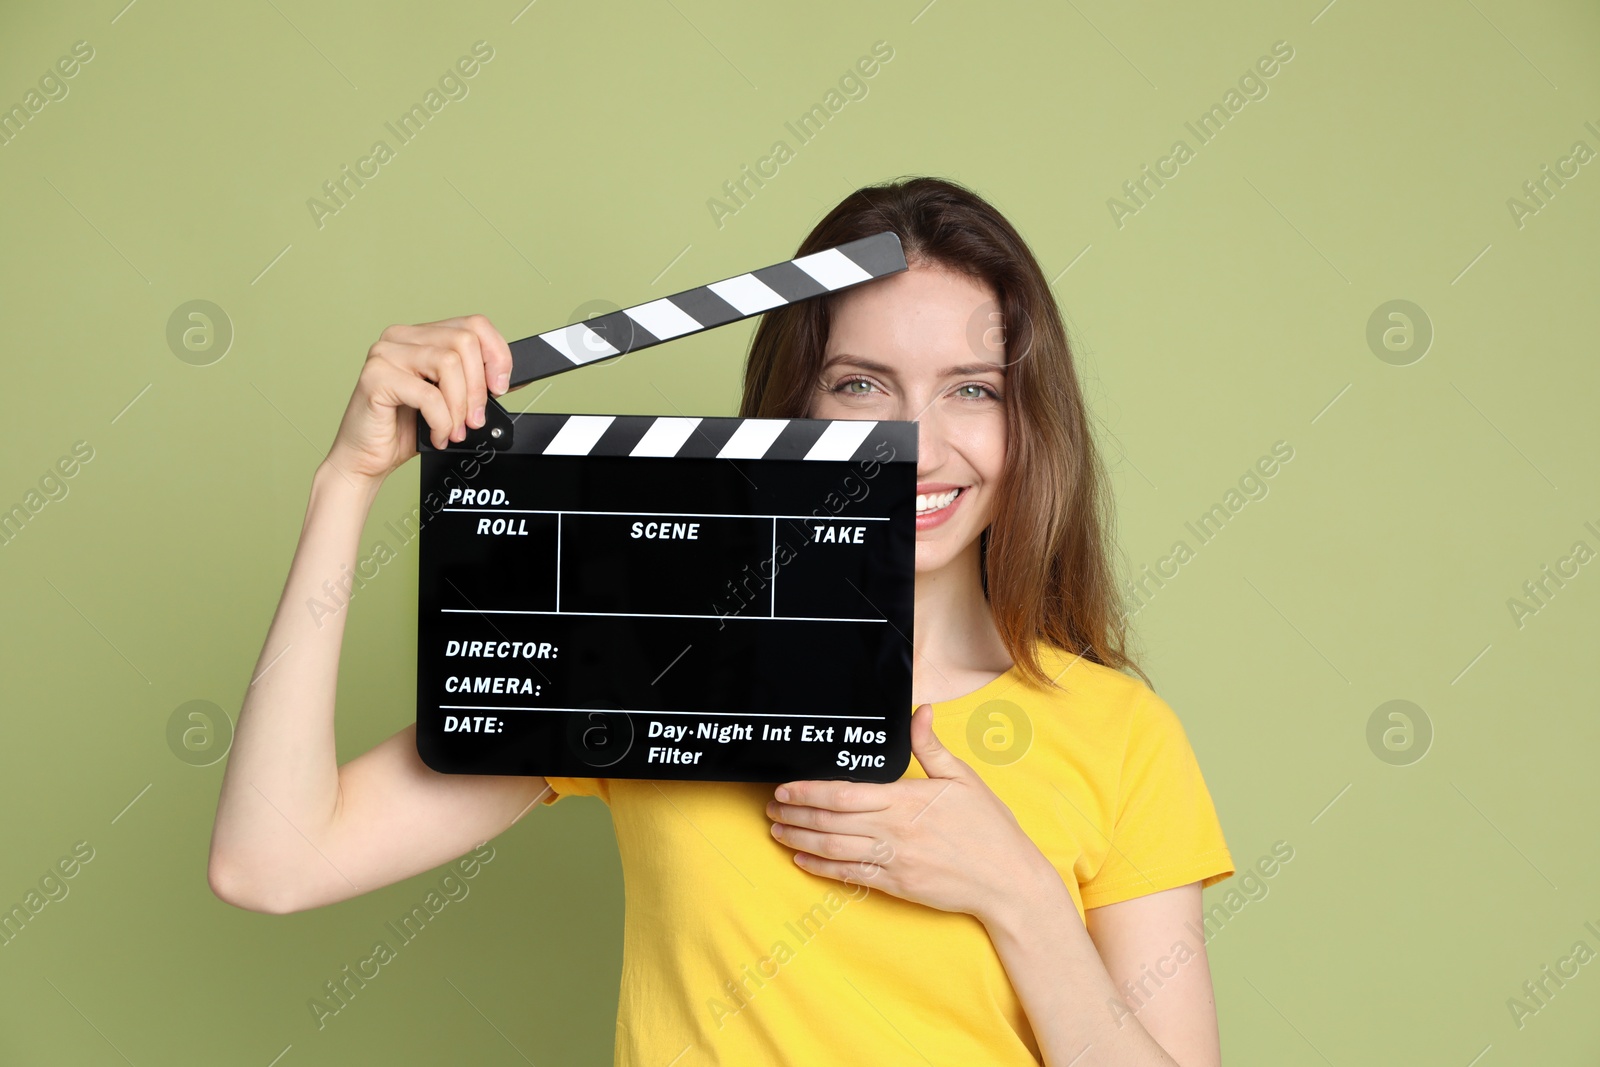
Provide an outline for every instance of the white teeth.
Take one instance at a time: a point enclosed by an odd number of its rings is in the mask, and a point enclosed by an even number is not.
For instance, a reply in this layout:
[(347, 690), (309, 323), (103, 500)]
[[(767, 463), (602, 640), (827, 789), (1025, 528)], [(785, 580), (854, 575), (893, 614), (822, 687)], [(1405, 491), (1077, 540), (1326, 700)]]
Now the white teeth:
[(962, 490), (957, 489), (938, 494), (918, 494), (916, 498), (916, 512), (920, 514), (938, 510), (949, 505)]

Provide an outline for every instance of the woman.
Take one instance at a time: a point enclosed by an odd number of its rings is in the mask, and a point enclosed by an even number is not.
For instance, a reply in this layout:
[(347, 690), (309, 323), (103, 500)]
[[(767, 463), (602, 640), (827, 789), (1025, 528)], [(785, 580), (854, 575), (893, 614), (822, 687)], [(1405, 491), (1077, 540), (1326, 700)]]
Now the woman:
[(1131, 669), (1108, 562), (1104, 484), (1063, 326), (1037, 262), (1010, 224), (981, 198), (952, 182), (921, 178), (855, 191), (814, 228), (796, 257), (889, 229), (900, 235), (910, 270), (766, 314), (749, 352), (741, 416), (916, 420), (919, 429), (912, 764), (896, 783), (736, 783), (437, 775), (418, 760), (414, 724), (341, 768), (334, 759), (333, 706), (342, 616), (316, 626), (293, 608), (349, 563), (376, 487), (415, 451), (412, 410), (421, 410), (439, 447), (482, 424), (485, 395), (503, 392), (511, 362), (505, 340), (483, 316), (388, 328), (371, 350), (331, 451), (315, 475), (300, 545), (242, 712), (220, 799), (209, 874), (216, 894), (240, 906), (276, 914), (324, 905), (438, 866), (507, 828), (536, 803), (587, 793), (609, 805), (627, 878), (617, 1064), (765, 1063), (1216, 1064), (1221, 1060), (1201, 919), (1201, 889), (1234, 873), (1212, 802), (1178, 717)]

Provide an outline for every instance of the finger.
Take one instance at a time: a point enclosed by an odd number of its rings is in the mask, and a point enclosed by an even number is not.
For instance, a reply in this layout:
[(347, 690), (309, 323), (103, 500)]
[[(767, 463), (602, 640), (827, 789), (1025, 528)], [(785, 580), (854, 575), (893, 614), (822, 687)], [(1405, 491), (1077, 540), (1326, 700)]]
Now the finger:
[(468, 329), (451, 329), (451, 344), (448, 349), (456, 355), (465, 385), (463, 425), (463, 437), (465, 427), (477, 428), (483, 424), (487, 391), (484, 362), (480, 342), (475, 332)]
[(923, 704), (915, 710), (911, 724), (911, 745), (913, 754), (929, 779), (942, 778), (961, 778), (969, 772), (968, 766), (945, 747), (935, 734), (933, 728), (933, 715), (931, 705)]
[[(380, 357), (391, 364), (438, 386), (451, 413), (453, 424), (460, 424), (465, 418), (465, 381), (458, 356), (450, 348), (442, 348), (423, 340), (431, 326), (390, 326), (369, 351), (369, 358)], [(450, 365), (455, 364), (452, 377)]]
[(776, 822), (832, 833), (859, 834), (870, 836), (878, 824), (878, 817), (870, 812), (843, 812), (830, 809), (768, 802), (766, 810), (767, 817)]
[(806, 852), (796, 852), (793, 857), (795, 864), (810, 873), (848, 883), (870, 885), (881, 885), (884, 880), (885, 869), (874, 863), (823, 859)]
[(453, 425), (451, 439), (456, 440), (465, 436), (465, 421), (467, 413), (467, 384), (461, 358), (454, 349), (429, 346), (424, 351), (425, 376), (434, 381), (443, 395), (449, 408)]
[(447, 404), (438, 389), (409, 370), (397, 367), (382, 357), (374, 359), (373, 400), (381, 405), (392, 408), (403, 406), (420, 411), (430, 428), (430, 439), (436, 448), (443, 449), (449, 445), (449, 434), (453, 426)]
[(773, 829), (773, 837), (790, 847), (826, 859), (862, 862), (871, 861), (875, 855), (875, 839), (861, 836), (826, 833), (775, 822)]
[(461, 364), (465, 386), (464, 414), (458, 421), (473, 428), (481, 426), (485, 420), (481, 413), (487, 396), (484, 359), (479, 334), (463, 325), (451, 325), (464, 320), (448, 320), (443, 323), (431, 323), (412, 326), (396, 331), (396, 338), (406, 343), (454, 352)]
[(445, 324), (467, 328), (477, 336), (490, 390), (497, 396), (507, 392), (513, 362), (509, 345), (503, 336), (485, 315), (476, 314), (444, 320)]
[(838, 811), (878, 811), (887, 809), (891, 798), (886, 785), (877, 783), (844, 782), (820, 780), (790, 782), (778, 786), (774, 795), (778, 801)]

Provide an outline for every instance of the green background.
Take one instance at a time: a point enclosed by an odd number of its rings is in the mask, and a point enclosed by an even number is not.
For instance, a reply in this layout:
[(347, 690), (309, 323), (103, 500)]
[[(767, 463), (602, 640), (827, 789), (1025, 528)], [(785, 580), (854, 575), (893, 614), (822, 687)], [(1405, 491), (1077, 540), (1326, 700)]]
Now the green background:
[[(16, 903), (79, 840), (96, 856), (0, 955), (0, 1062), (24, 1064), (609, 1063), (620, 961), (622, 881), (606, 809), (591, 798), (540, 811), (500, 837), (470, 891), (319, 1031), (306, 1002), (436, 884), (443, 869), (313, 912), (277, 918), (236, 910), (211, 896), (204, 869), (222, 762), (194, 767), (168, 745), (174, 709), (198, 699), (236, 714), (288, 569), (310, 486), (370, 345), (386, 325), (482, 311), (513, 338), (645, 300), (787, 258), (820, 215), (856, 185), (919, 172), (966, 182), (1014, 220), (1053, 280), (1115, 477), (1122, 566), (1152, 565), (1279, 440), (1295, 458), (1136, 615), (1143, 663), (1190, 732), (1240, 871), (1285, 841), (1295, 854), (1208, 943), (1228, 1063), (1580, 1064), (1600, 1052), (1600, 964), (1589, 963), (1519, 1028), (1506, 1002), (1600, 926), (1595, 645), (1600, 563), (1590, 562), (1519, 626), (1507, 602), (1582, 541), (1600, 551), (1594, 324), (1600, 162), (1590, 162), (1520, 227), (1506, 203), (1581, 140), (1600, 151), (1600, 15), (1591, 3), (1263, 4), (720, 4), (697, 0), (324, 6), (296, 0), (222, 6), (113, 0), (0, 15), (0, 107), (16, 103), (80, 39), (96, 54), (0, 153), (0, 308), (7, 326), (0, 506), (11, 508), (81, 439), (95, 455), (1, 552), (5, 745), (0, 768), (0, 905)], [(510, 407), (556, 412), (734, 414), (752, 320), (512, 394)], [(414, 715), (415, 546), (358, 595), (345, 640), (337, 727), (341, 761), (388, 737)], [(456, 99), (319, 230), (305, 204), (480, 39), (495, 53)], [(235, 335), (223, 359), (196, 367), (168, 347), (168, 316), (196, 298), (222, 307)], [(1367, 343), (1373, 312), (1399, 298), (1419, 305), (1435, 336), (1422, 359), (1395, 366)], [(881, 39), (895, 54), (810, 144), (784, 130)], [(1295, 53), (1209, 145), (1185, 130), (1281, 39)], [(1415, 703), (1433, 736), (1385, 762), (1367, 738), (1373, 712), (1395, 699)], [(1196, 155), (1120, 227), (1107, 202), (1182, 137)], [(782, 138), (795, 157), (719, 227), (706, 202)], [(361, 545), (417, 506), (415, 462), (386, 483)]]

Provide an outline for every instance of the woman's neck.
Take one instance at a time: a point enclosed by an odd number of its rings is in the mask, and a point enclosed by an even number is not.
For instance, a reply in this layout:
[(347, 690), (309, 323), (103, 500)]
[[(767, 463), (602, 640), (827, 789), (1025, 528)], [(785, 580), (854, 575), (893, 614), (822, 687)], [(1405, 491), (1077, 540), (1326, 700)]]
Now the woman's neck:
[(983, 594), (978, 540), (974, 540), (967, 549), (940, 569), (915, 575), (913, 656), (914, 690), (919, 693), (942, 693), (921, 698), (936, 701), (970, 692), (977, 685), (967, 684), (976, 676), (994, 677), (1013, 664), (993, 620), (991, 609)]

